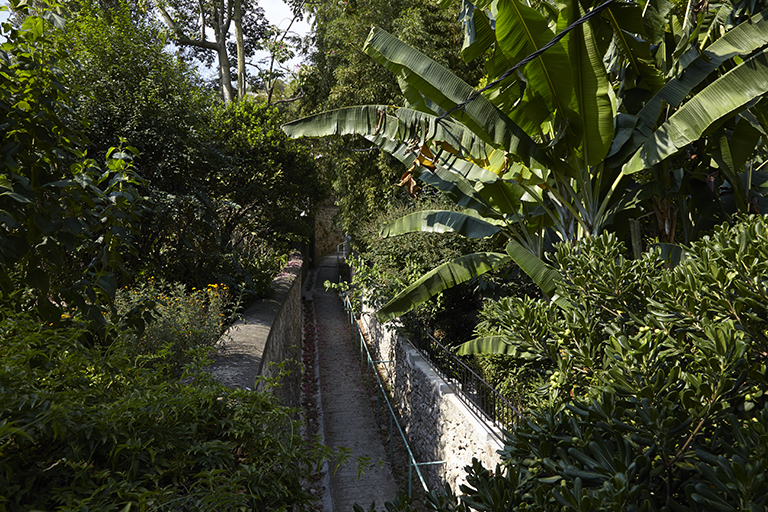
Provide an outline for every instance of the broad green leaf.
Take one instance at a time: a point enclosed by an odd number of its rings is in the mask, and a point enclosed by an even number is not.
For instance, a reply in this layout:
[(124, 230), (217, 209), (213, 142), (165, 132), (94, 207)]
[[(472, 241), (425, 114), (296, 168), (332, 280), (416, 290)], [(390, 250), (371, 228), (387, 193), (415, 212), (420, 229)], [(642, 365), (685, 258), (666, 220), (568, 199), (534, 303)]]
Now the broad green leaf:
[(441, 191), (457, 205), (477, 211), (480, 215), (491, 217), (495, 216), (500, 217), (483, 199), (481, 195), (474, 189), (472, 183), (465, 178), (460, 174), (440, 166), (434, 169), (428, 169), (423, 167), (419, 167), (414, 170), (414, 176), (417, 178)]
[(376, 313), (377, 318), (382, 322), (386, 322), (404, 314), (445, 290), (509, 263), (512, 259), (504, 254), (487, 252), (485, 253), (476, 253), (459, 257), (443, 264), (429, 272), (401, 292)]
[(637, 5), (621, 3), (614, 3), (605, 10), (603, 17), (610, 25), (613, 30), (614, 40), (622, 56), (627, 59), (627, 62), (637, 76), (642, 78), (640, 86), (656, 92), (664, 85), (662, 74), (653, 64), (653, 59), (650, 49), (651, 41), (637, 37), (632, 34), (644, 34), (645, 30), (643, 22), (642, 9)]
[[(386, 32), (375, 27), (370, 32), (364, 47), (365, 51), (401, 79), (406, 81), (444, 110), (448, 111), (472, 97), (475, 91), (472, 87), (445, 68)], [(529, 166), (531, 158), (550, 168), (566, 174), (572, 173), (571, 168), (562, 162), (552, 159), (515, 123), (482, 95), (478, 95), (461, 109), (453, 111), (451, 115), (462, 123), (473, 133), (487, 143), (495, 147), (500, 147), (516, 155)]]
[(429, 232), (436, 233), (455, 232), (470, 238), (483, 238), (499, 232), (500, 227), (487, 222), (478, 217), (459, 212), (442, 210), (425, 210), (409, 214), (394, 221), (381, 229), (380, 234), (384, 238), (402, 234), (416, 232)]
[(727, 138), (724, 134), (720, 136), (719, 143), (713, 150), (711, 154), (717, 163), (720, 170), (731, 185), (733, 189), (733, 193), (739, 211), (747, 213), (748, 209), (745, 203), (745, 199), (746, 195), (742, 186), (742, 182), (738, 174), (738, 169), (734, 163), (729, 143)]
[(0, 197), (7, 196), (19, 203), (27, 204), (31, 202), (28, 198), (27, 198), (18, 193), (11, 191), (7, 191), (9, 192), (4, 192), (0, 193)]
[(672, 266), (677, 266), (680, 262), (685, 260), (687, 256), (687, 252), (682, 246), (666, 243), (651, 244), (652, 248), (660, 248), (660, 258), (672, 264)]
[(474, 5), (466, 0), (462, 1), (462, 10), (459, 21), (462, 22), (464, 30), (464, 39), (462, 49), (462, 57), (464, 61), (468, 63), (481, 55), (492, 46), (495, 41), (494, 31), (492, 30), (487, 16), (481, 9), (477, 9)]
[(476, 8), (481, 9), (487, 9), (491, 8), (492, 4), (495, 0), (475, 0), (473, 3), (475, 4)]
[(106, 273), (97, 278), (97, 285), (110, 297), (114, 297), (118, 286), (117, 281), (115, 277), (112, 273)]
[[(573, 75), (573, 87), (576, 100), (576, 106), (582, 125), (581, 153), (587, 165), (596, 165), (603, 161), (609, 150), (613, 136), (613, 106), (609, 92), (610, 86), (603, 62), (602, 56), (598, 49), (590, 23), (583, 23), (571, 32), (568, 48)], [(575, 18), (577, 13), (570, 14)]]
[(461, 355), (482, 354), (503, 354), (512, 356), (517, 355), (517, 347), (507, 342), (505, 336), (488, 336), (477, 338), (464, 343), (458, 346), (457, 350), (457, 354)]
[(519, 214), (519, 204), (525, 192), (517, 183), (512, 180), (505, 180), (498, 178), (497, 179), (478, 183), (475, 188), (487, 204), (502, 213), (515, 216)]
[(331, 135), (364, 134), (372, 134), (381, 133), (386, 126), (386, 120), (381, 118), (387, 115), (388, 107), (380, 105), (350, 107), (328, 111), (303, 118), (283, 125), (282, 129), (290, 138), (309, 137), (322, 137)]
[(763, 129), (755, 119), (753, 124), (747, 119), (753, 116), (747, 110), (739, 118), (729, 143), (733, 159), (734, 170), (737, 171), (741, 170), (752, 156), (757, 145), (760, 141), (761, 135), (765, 135)]
[[(497, 4), (497, 19), (496, 38), (498, 44), (508, 61), (517, 63), (547, 44), (555, 35), (549, 27), (546, 19), (537, 11), (516, 0), (499, 0)], [(521, 70), (528, 83), (525, 96), (540, 95), (545, 101), (551, 112), (557, 111), (562, 113), (567, 110), (571, 97), (572, 78), (568, 55), (560, 41), (526, 66)]]
[[(484, 159), (488, 157), (485, 143), (465, 126), (452, 119), (440, 119), (434, 115), (410, 109), (390, 107), (385, 105), (369, 105), (342, 108), (317, 114), (288, 123), (281, 128), (291, 138), (355, 134), (365, 136), (371, 140), (377, 140), (384, 144), (384, 140), (411, 145), (411, 140), (424, 141), (429, 139), (445, 143), (457, 153), (479, 159)], [(413, 150), (413, 158), (418, 153)]]
[[(518, 216), (520, 198), (526, 194), (515, 181), (505, 180), (496, 174), (486, 170), (468, 161), (460, 159), (444, 151), (436, 153), (437, 169), (418, 168), (415, 174), (418, 178), (442, 191), (458, 205), (474, 210), (486, 217), (499, 218), (504, 214)], [(518, 172), (523, 169), (517, 165)]]
[(709, 126), (744, 107), (748, 103), (768, 92), (768, 54), (764, 50), (733, 69), (708, 86), (686, 103), (661, 126), (632, 157), (622, 170), (626, 175), (649, 168), (675, 153), (688, 144), (698, 139)]
[(57, 28), (61, 30), (65, 30), (66, 23), (64, 18), (58, 14), (49, 10), (47, 10), (42, 13), (41, 17), (49, 22)]
[(726, 61), (738, 55), (748, 55), (757, 49), (768, 44), (768, 11), (764, 11), (729, 31), (703, 51), (701, 56), (688, 66), (682, 75), (669, 81), (641, 110), (638, 114), (642, 124), (652, 130), (664, 105), (668, 104), (676, 108), (696, 86)]
[(554, 297), (556, 290), (556, 281), (561, 278), (559, 272), (532, 253), (515, 240), (510, 240), (506, 247), (506, 251), (514, 261), (541, 289), (549, 298)]

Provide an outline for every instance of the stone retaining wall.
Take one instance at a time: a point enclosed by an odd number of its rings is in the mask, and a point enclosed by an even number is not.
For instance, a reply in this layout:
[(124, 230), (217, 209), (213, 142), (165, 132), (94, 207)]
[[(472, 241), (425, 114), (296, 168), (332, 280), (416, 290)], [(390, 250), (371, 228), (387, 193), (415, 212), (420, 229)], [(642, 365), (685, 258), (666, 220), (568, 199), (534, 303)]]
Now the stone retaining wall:
[(315, 216), (314, 249), (314, 259), (315, 265), (324, 256), (335, 254), (338, 246), (344, 239), (342, 234), (335, 229), (333, 220), (335, 215), (338, 210), (337, 206), (322, 206), (317, 209)]
[(466, 483), (464, 467), (470, 465), (473, 457), (478, 459), (489, 469), (493, 470), (501, 461), (497, 451), (503, 448), (499, 431), (491, 431), (457, 396), (448, 383), (439, 376), (414, 346), (390, 327), (381, 325), (369, 310), (362, 315), (360, 322), (367, 337), (374, 358), (381, 361), (378, 366), (388, 383), (403, 427), (417, 462), (445, 461), (444, 464), (420, 466), (428, 487), (433, 490), (442, 489), (445, 481), (458, 494), (460, 484)]
[(292, 255), (287, 265), (273, 281), (271, 285), (275, 293), (271, 297), (258, 300), (244, 312), (241, 319), (230, 327), (217, 348), (217, 360), (208, 368), (217, 380), (232, 388), (265, 389), (264, 382), (255, 383), (258, 376), (277, 377), (280, 368), (275, 363), (285, 362), (283, 369), (291, 372), (272, 390), (284, 404), (291, 407), (300, 407), (302, 314), (301, 309), (301, 290), (304, 273), (303, 261), (299, 253)]
[[(258, 370), (258, 375), (269, 378), (277, 377), (280, 371), (279, 363), (284, 362), (283, 371), (290, 372), (282, 378), (278, 387), (271, 389), (286, 406), (300, 408), (301, 377), (302, 316), (301, 295), (304, 272), (303, 262), (300, 258), (292, 259), (271, 284), (276, 291), (275, 296), (282, 298), (280, 307), (273, 319)], [(258, 391), (264, 388), (263, 381), (257, 387)]]

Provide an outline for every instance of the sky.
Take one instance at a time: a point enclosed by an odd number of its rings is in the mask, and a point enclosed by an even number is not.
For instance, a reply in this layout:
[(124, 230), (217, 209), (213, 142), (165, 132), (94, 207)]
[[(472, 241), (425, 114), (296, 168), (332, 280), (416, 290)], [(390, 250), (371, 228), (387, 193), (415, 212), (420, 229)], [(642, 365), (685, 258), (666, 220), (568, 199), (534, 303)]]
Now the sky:
[[(259, 0), (259, 4), (264, 10), (267, 18), (273, 25), (277, 25), (279, 28), (286, 29), (292, 16), (290, 9), (282, 0)], [(293, 24), (292, 29), (304, 37), (309, 31), (309, 24), (306, 19), (301, 22)]]
[[(259, 0), (259, 5), (264, 9), (267, 20), (272, 24), (283, 30), (289, 26), (292, 15), (290, 8), (281, 0)], [(291, 30), (304, 37), (309, 33), (310, 27), (305, 15), (304, 21), (295, 23), (291, 26)], [(300, 63), (301, 59), (294, 59), (288, 63), (292, 65)], [(267, 55), (265, 51), (264, 55)]]

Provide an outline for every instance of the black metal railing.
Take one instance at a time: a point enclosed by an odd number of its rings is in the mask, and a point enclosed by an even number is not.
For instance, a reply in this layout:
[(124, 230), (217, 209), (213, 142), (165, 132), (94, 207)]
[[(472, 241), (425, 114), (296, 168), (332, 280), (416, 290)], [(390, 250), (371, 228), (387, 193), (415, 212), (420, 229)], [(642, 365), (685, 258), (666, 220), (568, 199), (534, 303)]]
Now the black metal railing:
[(431, 365), (456, 391), (459, 398), (469, 407), (491, 428), (500, 428), (511, 430), (515, 421), (522, 416), (519, 410), (504, 397), (490, 384), (483, 379), (471, 366), (471, 360), (458, 355), (452, 350), (444, 345), (431, 334), (418, 325), (416, 328), (400, 334), (408, 338)]

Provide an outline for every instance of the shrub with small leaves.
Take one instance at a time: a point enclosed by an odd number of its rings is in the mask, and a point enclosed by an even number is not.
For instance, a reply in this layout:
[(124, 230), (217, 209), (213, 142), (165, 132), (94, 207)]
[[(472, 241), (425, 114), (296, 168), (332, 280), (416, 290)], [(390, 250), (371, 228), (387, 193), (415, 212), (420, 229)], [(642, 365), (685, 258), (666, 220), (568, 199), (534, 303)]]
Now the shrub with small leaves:
[[(656, 251), (636, 260), (625, 259), (622, 245), (608, 233), (590, 242), (559, 246), (555, 260), (563, 278), (557, 290), (566, 305), (510, 298), (487, 306), (483, 328), (501, 335), (507, 343), (506, 353), (519, 365), (544, 367), (549, 378), (543, 389), (549, 400), (530, 410), (526, 418), (509, 434), (503, 454), (505, 479), (515, 481), (504, 506), (517, 502), (516, 509), (597, 511), (602, 510), (762, 510), (768, 503), (768, 332), (768, 217), (754, 216), (721, 228), (686, 249), (684, 261), (669, 269)], [(492, 481), (485, 479), (464, 490), (468, 499), (487, 505), (495, 494), (486, 488)]]
[[(499, 349), (513, 364), (539, 372), (544, 383), (538, 398), (529, 396), (527, 414), (508, 433), (501, 455), (503, 463), (491, 472), (476, 461), (467, 469), (467, 481), (458, 497), (448, 493), (433, 501), (434, 510), (521, 511), (720, 511), (765, 510), (768, 503), (768, 277), (768, 216), (744, 217), (732, 226), (723, 225), (685, 250), (685, 258), (673, 269), (654, 250), (635, 260), (626, 259), (623, 245), (608, 233), (592, 240), (558, 246), (555, 263), (564, 279), (558, 285), (559, 302), (511, 298), (486, 304), (478, 334), (496, 334)], [(406, 506), (391, 504), (390, 511), (411, 510)]]
[(140, 335), (135, 331), (124, 332), (122, 336), (127, 349), (132, 357), (153, 358), (155, 366), (160, 363), (175, 375), (180, 374), (184, 365), (190, 362), (196, 353), (203, 349), (212, 349), (220, 341), (226, 325), (232, 323), (232, 312), (238, 308), (232, 305), (228, 287), (223, 284), (210, 284), (203, 290), (192, 289), (189, 293), (184, 285), (167, 283), (162, 279), (150, 277), (133, 287), (127, 287), (118, 291), (115, 302), (119, 313), (126, 314), (145, 305), (153, 305), (149, 319)]
[(228, 389), (200, 369), (208, 361), (199, 359), (186, 366), (181, 379), (167, 379), (169, 372), (135, 363), (134, 349), (116, 341), (107, 353), (84, 346), (77, 331), (43, 327), (29, 315), (2, 310), (0, 314), (0, 421), (0, 510), (198, 510), (288, 510), (309, 504), (313, 499), (301, 485), (328, 455), (328, 449), (301, 437), (301, 421), (292, 419), (296, 411), (280, 406), (271, 394)]

